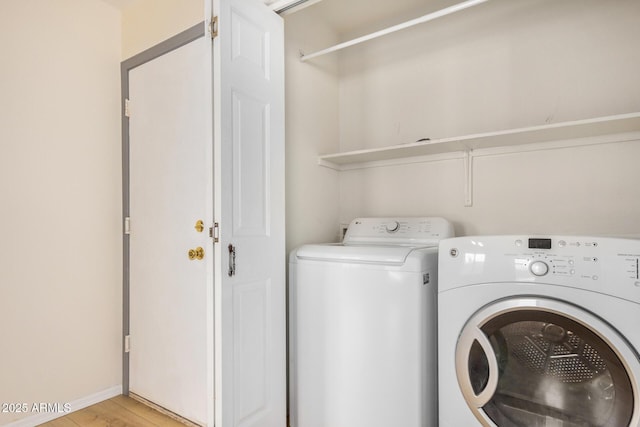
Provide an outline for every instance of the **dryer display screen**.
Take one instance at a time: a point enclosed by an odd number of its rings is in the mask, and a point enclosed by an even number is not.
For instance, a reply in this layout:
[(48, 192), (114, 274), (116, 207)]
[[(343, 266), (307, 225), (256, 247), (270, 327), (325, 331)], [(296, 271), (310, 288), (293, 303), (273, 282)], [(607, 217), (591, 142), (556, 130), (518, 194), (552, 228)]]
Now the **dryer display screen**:
[(531, 249), (551, 249), (551, 239), (539, 238), (530, 238), (528, 247)]

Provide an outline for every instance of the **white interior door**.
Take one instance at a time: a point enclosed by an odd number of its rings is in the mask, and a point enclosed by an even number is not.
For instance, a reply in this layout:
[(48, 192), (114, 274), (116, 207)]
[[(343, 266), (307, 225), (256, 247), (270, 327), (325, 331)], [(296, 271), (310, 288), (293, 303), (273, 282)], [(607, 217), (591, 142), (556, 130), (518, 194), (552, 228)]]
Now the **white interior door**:
[(286, 260), (284, 236), (284, 47), (282, 19), (257, 0), (220, 0), (213, 2), (214, 14), (219, 17), (219, 34), (214, 42), (215, 134), (216, 141), (215, 172), (216, 217), (220, 220), (221, 245), (216, 260), (216, 367), (216, 425), (223, 427), (282, 427), (286, 425), (286, 375), (285, 274)]
[[(213, 293), (213, 249), (208, 229), (213, 216), (211, 63), (211, 41), (202, 37), (129, 71), (130, 122), (130, 350), (129, 377), (130, 391), (185, 418), (202, 425), (208, 425), (213, 411), (212, 397), (213, 321)], [(202, 220), (204, 228), (200, 233), (196, 228), (197, 220)], [(189, 259), (189, 250), (194, 250), (195, 259)], [(203, 258), (198, 260), (199, 248), (203, 249)]]

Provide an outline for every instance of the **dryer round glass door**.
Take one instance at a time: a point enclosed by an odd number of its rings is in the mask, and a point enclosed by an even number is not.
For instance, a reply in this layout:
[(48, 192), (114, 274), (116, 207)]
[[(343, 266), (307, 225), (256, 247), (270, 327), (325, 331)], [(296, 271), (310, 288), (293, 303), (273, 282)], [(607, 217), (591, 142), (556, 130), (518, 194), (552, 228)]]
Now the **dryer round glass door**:
[(456, 367), (458, 382), (465, 399), (477, 418), (486, 426), (512, 427), (521, 426), (600, 427), (638, 425), (639, 419), (638, 375), (640, 368), (637, 355), (612, 327), (599, 318), (573, 305), (546, 298), (516, 298), (492, 304), (479, 311), (468, 321), (459, 338), (456, 350)]

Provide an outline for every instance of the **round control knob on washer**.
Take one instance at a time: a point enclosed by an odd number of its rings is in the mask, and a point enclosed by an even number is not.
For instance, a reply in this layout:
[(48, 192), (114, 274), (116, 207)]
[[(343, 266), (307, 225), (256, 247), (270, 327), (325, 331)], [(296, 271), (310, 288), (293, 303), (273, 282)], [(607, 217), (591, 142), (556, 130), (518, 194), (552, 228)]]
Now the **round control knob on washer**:
[(390, 233), (395, 232), (399, 230), (400, 225), (398, 221), (390, 221), (385, 224), (385, 227), (386, 231)]
[(530, 266), (530, 272), (536, 276), (543, 276), (547, 274), (549, 269), (548, 265), (545, 262), (541, 261), (534, 261)]

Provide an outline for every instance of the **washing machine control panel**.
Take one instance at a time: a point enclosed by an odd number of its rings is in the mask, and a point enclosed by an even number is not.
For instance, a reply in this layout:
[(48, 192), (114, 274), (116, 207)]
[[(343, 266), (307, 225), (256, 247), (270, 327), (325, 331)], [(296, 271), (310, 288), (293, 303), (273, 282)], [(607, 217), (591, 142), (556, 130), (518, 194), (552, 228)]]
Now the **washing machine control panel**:
[(512, 282), (550, 284), (587, 289), (606, 294), (616, 294), (623, 298), (640, 302), (640, 240), (601, 237), (545, 236), (480, 236), (449, 239), (440, 244), (440, 274), (446, 274), (449, 270), (463, 278), (457, 285), (493, 282)]
[(400, 217), (398, 218), (358, 218), (353, 220), (348, 227), (343, 241), (344, 245), (353, 244), (364, 244), (417, 245), (433, 246), (438, 244), (441, 239), (453, 237), (453, 227), (446, 219), (435, 217)]

